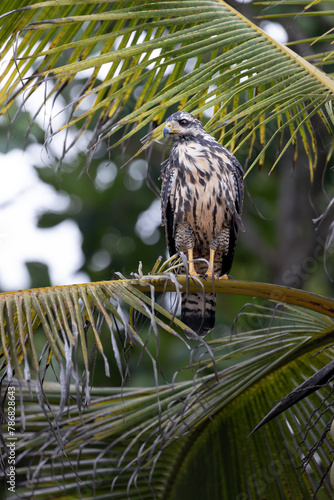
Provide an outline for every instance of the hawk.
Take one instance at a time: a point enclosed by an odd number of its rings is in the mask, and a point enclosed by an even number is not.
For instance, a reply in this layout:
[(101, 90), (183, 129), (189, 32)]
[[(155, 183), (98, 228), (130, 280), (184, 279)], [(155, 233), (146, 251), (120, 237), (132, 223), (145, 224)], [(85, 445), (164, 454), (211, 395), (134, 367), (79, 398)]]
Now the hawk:
[[(241, 218), (244, 192), (243, 171), (237, 159), (212, 136), (206, 132), (201, 122), (188, 112), (176, 112), (168, 118), (163, 131), (164, 135), (172, 138), (173, 143), (169, 158), (165, 163), (162, 173), (161, 201), (162, 223), (165, 227), (167, 245), (171, 256), (180, 251), (187, 255), (189, 266), (189, 275), (211, 278), (218, 277), (226, 279), (231, 268), (236, 246), (239, 229), (243, 230)], [(216, 298), (214, 293), (182, 293), (181, 320), (198, 335), (203, 336), (213, 329), (215, 321)], [(195, 336), (188, 329), (185, 334), (190, 338)]]

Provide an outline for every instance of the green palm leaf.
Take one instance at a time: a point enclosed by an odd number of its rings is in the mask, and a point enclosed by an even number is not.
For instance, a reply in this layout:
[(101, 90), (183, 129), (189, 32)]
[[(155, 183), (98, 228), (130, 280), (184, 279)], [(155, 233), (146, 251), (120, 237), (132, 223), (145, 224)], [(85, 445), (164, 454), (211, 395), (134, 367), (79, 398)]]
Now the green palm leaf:
[[(254, 138), (261, 146), (261, 151), (253, 160), (249, 168), (262, 161), (269, 145), (286, 128), (294, 131), (283, 150), (300, 137), (310, 159), (310, 178), (317, 162), (315, 133), (309, 122), (313, 115), (318, 114), (327, 127), (326, 105), (333, 99), (334, 83), (328, 76), (287, 47), (276, 42), (232, 7), (220, 0), (175, 2), (165, 1), (100, 2), (67, 0), (61, 1), (31, 2), (23, 7), (21, 2), (3, 2), (1, 8), (4, 28), (0, 40), (6, 44), (1, 56), (5, 57), (15, 40), (14, 58), (10, 59), (1, 77), (0, 105), (5, 114), (19, 93), (23, 93), (25, 101), (41, 85), (47, 81), (45, 100), (53, 98), (80, 76), (81, 71), (88, 72), (81, 91), (66, 112), (64, 127), (73, 126), (78, 138), (93, 122), (95, 127), (89, 148), (92, 153), (99, 143), (115, 134), (114, 147), (132, 136), (150, 122), (159, 125), (175, 106), (199, 115), (211, 107), (213, 113), (207, 124), (208, 131), (220, 130), (219, 137), (233, 152), (245, 146), (251, 159), (254, 148)], [(142, 147), (146, 148), (152, 139), (161, 137), (162, 124), (154, 132)], [(135, 98), (136, 104), (132, 112), (126, 112), (126, 104)], [(5, 12), (16, 7), (22, 8), (6, 16)], [(64, 152), (75, 143), (75, 139), (64, 147)], [(84, 103), (93, 98), (86, 111)], [(104, 67), (104, 76), (98, 73)], [(117, 133), (123, 128), (123, 136)]]

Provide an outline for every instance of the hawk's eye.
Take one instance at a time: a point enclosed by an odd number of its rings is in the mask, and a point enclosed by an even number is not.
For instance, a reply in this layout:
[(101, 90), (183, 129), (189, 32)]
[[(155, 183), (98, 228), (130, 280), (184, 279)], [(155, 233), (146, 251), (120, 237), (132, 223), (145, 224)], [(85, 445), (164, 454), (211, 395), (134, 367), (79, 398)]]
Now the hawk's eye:
[(187, 126), (189, 122), (187, 122), (189, 121), (185, 119), (181, 119), (180, 121), (179, 119), (179, 124), (182, 126)]

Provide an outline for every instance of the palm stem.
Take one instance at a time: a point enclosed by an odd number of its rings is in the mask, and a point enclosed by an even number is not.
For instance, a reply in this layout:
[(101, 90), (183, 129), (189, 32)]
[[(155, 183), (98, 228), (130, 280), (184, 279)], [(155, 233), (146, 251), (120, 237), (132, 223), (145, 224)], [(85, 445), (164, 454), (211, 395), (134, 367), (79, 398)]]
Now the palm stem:
[[(188, 279), (183, 275), (179, 275), (177, 279), (182, 291), (197, 292), (214, 292), (218, 294), (224, 294), (257, 297), (302, 307), (334, 317), (334, 299), (310, 292), (276, 284), (237, 280), (218, 280), (195, 278)], [(32, 289), (10, 292), (4, 292), (0, 293), (0, 302), (2, 298), (9, 300), (14, 297), (26, 295), (37, 295), (42, 292), (62, 290), (74, 290), (78, 287), (94, 286), (95, 287), (114, 285), (118, 286), (122, 285), (125, 286), (129, 285), (143, 292), (149, 292), (152, 285), (156, 292), (172, 292), (177, 290), (172, 280), (169, 280), (168, 275), (161, 275), (153, 277), (149, 275), (136, 279), (124, 279), (81, 284), (66, 285)]]

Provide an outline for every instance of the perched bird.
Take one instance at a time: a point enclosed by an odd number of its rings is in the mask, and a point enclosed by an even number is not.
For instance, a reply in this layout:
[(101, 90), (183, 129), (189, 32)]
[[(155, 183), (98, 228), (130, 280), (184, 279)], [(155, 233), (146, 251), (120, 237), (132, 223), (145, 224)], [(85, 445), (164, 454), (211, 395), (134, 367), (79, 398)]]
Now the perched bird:
[[(212, 136), (206, 132), (201, 122), (188, 112), (176, 112), (168, 118), (163, 131), (164, 135), (172, 138), (173, 143), (169, 158), (165, 164), (162, 173), (161, 201), (162, 223), (165, 227), (167, 245), (171, 256), (180, 251), (187, 255), (190, 276), (198, 276), (227, 278), (234, 256), (239, 229), (243, 229), (241, 218), (244, 188), (242, 168), (237, 159)], [(214, 293), (182, 293), (181, 320), (198, 335), (203, 336), (213, 329), (215, 321), (216, 298)], [(194, 337), (190, 330), (185, 332), (189, 338)]]

